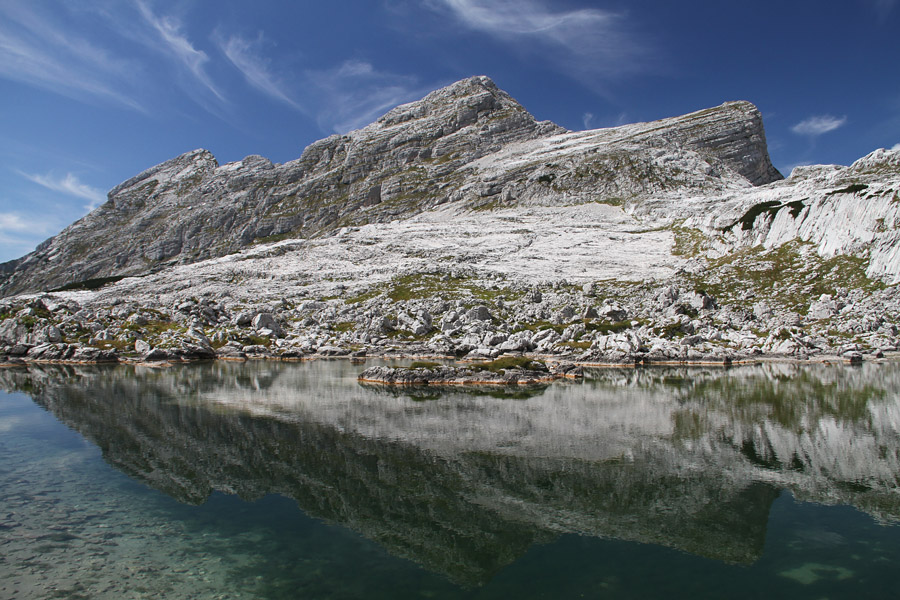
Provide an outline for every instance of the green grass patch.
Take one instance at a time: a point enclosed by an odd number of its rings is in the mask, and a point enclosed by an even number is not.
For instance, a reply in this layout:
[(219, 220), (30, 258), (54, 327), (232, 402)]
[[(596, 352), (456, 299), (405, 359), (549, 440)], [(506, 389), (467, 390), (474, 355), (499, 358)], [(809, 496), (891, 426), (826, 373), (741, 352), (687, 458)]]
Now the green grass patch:
[(27, 331), (33, 331), (34, 328), (38, 321), (37, 317), (29, 315), (18, 318), (18, 323), (24, 326)]
[(114, 349), (121, 352), (132, 350), (134, 349), (134, 341), (120, 340), (100, 340), (93, 343), (92, 346), (103, 350)]
[(430, 297), (439, 294), (446, 286), (446, 282), (442, 281), (442, 276), (431, 274), (410, 274), (412, 275), (401, 276), (393, 279), (387, 292), (388, 296), (394, 301), (403, 301)]
[(599, 321), (601, 322), (585, 320), (585, 325), (586, 331), (595, 331), (607, 335), (614, 333), (618, 333), (629, 329), (631, 326), (629, 321), (608, 322), (604, 321)]
[(345, 332), (350, 331), (355, 329), (356, 324), (348, 321), (349, 322), (340, 322), (336, 324), (332, 327), (334, 331), (341, 332)]
[(672, 252), (673, 255), (680, 256), (687, 258), (693, 258), (702, 255), (708, 246), (709, 241), (707, 236), (698, 230), (680, 227), (674, 227), (672, 230), (674, 237), (674, 246)]
[(345, 304), (355, 304), (367, 301), (380, 295), (383, 291), (382, 286), (374, 286), (365, 292), (356, 295), (345, 299)]
[(259, 345), (267, 347), (271, 347), (272, 341), (269, 337), (253, 335), (252, 334), (241, 337), (239, 341), (244, 345)]
[(716, 299), (719, 305), (730, 304), (749, 307), (758, 298), (765, 298), (776, 308), (790, 310), (803, 314), (808, 311), (809, 303), (823, 294), (835, 295), (848, 289), (857, 289), (872, 293), (887, 287), (881, 280), (869, 279), (865, 273), (868, 260), (860, 257), (841, 255), (826, 259), (818, 255), (813, 245), (803, 242), (793, 241), (769, 250), (759, 246), (742, 249), (717, 259), (707, 261), (707, 269), (699, 275), (689, 274), (681, 276), (683, 284), (696, 290), (704, 290)]
[(409, 369), (426, 369), (431, 370), (435, 368), (440, 366), (440, 363), (432, 361), (415, 361), (410, 364)]
[(172, 322), (163, 320), (150, 320), (144, 325), (138, 325), (134, 323), (127, 323), (121, 326), (122, 329), (141, 333), (147, 335), (159, 335), (176, 327), (176, 324)]
[(42, 306), (38, 306), (31, 309), (34, 311), (36, 317), (44, 319), (49, 319), (52, 317), (52, 313), (46, 308)]
[(587, 341), (571, 341), (569, 342), (565, 342), (560, 345), (562, 345), (574, 349), (579, 349), (584, 350), (590, 348), (593, 342)]
[(526, 357), (504, 357), (485, 363), (474, 363), (470, 366), (473, 370), (482, 371), (486, 371), (494, 373), (512, 369), (521, 369), (547, 371), (547, 367), (543, 362)]
[(684, 337), (685, 333), (682, 328), (681, 323), (673, 323), (663, 327), (660, 332), (660, 336), (668, 339), (679, 338)]

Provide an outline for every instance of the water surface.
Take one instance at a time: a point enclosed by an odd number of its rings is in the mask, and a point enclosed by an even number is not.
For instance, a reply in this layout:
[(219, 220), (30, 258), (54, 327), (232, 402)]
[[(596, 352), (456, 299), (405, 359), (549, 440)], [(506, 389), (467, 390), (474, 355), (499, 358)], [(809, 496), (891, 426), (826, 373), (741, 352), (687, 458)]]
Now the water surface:
[(29, 367), (0, 371), (0, 518), (0, 598), (650, 598), (654, 597), (805, 598), (894, 597), (900, 578), (894, 573), (900, 561), (900, 364), (868, 364), (862, 367), (769, 365), (722, 369), (614, 369), (589, 372), (587, 379), (524, 390), (398, 390), (357, 384), (358, 364), (324, 361), (300, 364), (266, 362), (193, 364), (161, 369), (134, 367)]

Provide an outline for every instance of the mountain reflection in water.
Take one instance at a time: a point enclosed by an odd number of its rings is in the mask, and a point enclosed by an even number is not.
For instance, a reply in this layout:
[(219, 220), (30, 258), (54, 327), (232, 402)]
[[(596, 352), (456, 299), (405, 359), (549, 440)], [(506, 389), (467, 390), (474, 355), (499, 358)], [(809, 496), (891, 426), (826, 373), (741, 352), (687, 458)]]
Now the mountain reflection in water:
[(291, 497), (308, 515), (343, 524), (389, 549), (462, 583), (481, 584), (532, 546), (568, 532), (658, 544), (725, 561), (751, 563), (762, 555), (770, 506), (783, 488), (805, 501), (852, 505), (882, 521), (900, 520), (900, 400), (900, 365), (831, 366), (761, 365), (729, 369), (612, 369), (589, 371), (584, 382), (564, 382), (504, 397), (492, 390), (403, 390), (358, 385), (359, 365), (326, 361), (301, 364), (263, 362), (180, 365), (171, 368), (38, 366), (0, 371), (0, 388), (23, 392), (101, 448), (106, 461), (130, 476), (185, 503), (202, 504), (215, 489), (250, 501), (271, 493)]

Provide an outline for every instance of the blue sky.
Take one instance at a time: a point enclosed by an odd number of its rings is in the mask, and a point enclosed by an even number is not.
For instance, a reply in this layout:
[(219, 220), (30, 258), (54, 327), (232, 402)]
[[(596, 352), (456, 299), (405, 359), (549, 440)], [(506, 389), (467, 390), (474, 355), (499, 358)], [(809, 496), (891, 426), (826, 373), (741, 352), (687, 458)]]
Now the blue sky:
[(241, 2), (226, 0), (0, 0), (0, 261), (19, 257), (104, 201), (107, 190), (144, 169), (195, 148), (209, 148), (222, 164), (256, 153), (281, 163), (298, 157), (306, 145), (325, 136), (363, 126), (397, 104), (417, 99), (430, 91), (467, 76), (487, 74), (536, 116), (575, 130), (669, 117), (739, 99), (753, 101), (763, 113), (773, 162), (786, 176), (794, 165), (816, 163), (847, 164), (877, 148), (900, 145), (900, 12), (897, 0), (805, 0), (744, 2), (647, 0), (620, 1), (538, 0), (362, 0)]

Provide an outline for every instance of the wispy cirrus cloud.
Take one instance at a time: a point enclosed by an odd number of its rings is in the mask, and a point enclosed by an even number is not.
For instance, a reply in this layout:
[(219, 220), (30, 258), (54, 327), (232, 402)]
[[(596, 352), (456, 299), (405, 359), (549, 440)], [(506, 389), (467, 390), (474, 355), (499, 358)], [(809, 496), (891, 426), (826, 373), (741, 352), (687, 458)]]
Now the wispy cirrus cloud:
[(291, 93), (286, 86), (272, 70), (271, 61), (262, 54), (264, 38), (261, 33), (256, 40), (248, 40), (236, 34), (224, 39), (218, 31), (215, 37), (220, 49), (234, 67), (240, 71), (248, 83), (259, 91), (280, 102), (299, 110), (303, 110), (302, 106), (291, 97)]
[(564, 71), (590, 85), (602, 85), (603, 80), (643, 69), (650, 53), (645, 43), (629, 32), (629, 25), (625, 14), (602, 9), (552, 10), (546, 3), (536, 0), (428, 0), (427, 5), (435, 9), (447, 11), (461, 23), (472, 29), (487, 33), (502, 41), (515, 45), (521, 51), (548, 58)]
[(346, 60), (328, 68), (299, 70), (286, 77), (275, 61), (265, 56), (266, 42), (261, 32), (254, 41), (239, 35), (225, 36), (218, 30), (214, 36), (219, 49), (252, 87), (271, 98), (313, 118), (322, 130), (331, 133), (344, 133), (368, 124), (395, 106), (419, 98), (438, 86), (422, 85), (416, 77), (379, 70), (366, 60)]
[(0, 232), (21, 232), (33, 230), (32, 224), (17, 213), (8, 213), (0, 213)]
[(275, 45), (268, 42), (261, 31), (254, 39), (238, 34), (227, 35), (218, 29), (212, 36), (220, 51), (252, 87), (274, 100), (290, 107), (314, 119), (322, 130), (331, 133), (343, 133), (364, 126), (397, 105), (417, 99), (436, 88), (438, 85), (424, 85), (415, 77), (378, 69), (369, 61), (357, 59), (346, 60), (325, 68), (286, 69), (279, 66), (279, 56), (266, 56), (266, 51)]
[(58, 177), (51, 175), (31, 174), (20, 171), (16, 171), (19, 175), (32, 182), (50, 190), (86, 200), (88, 204), (83, 207), (87, 210), (92, 210), (106, 201), (106, 195), (103, 191), (82, 182), (73, 173), (68, 173), (63, 177)]
[(182, 31), (182, 24), (172, 16), (163, 16), (155, 14), (144, 1), (138, 0), (136, 5), (142, 18), (161, 44), (152, 46), (166, 54), (191, 75), (195, 81), (221, 101), (225, 101), (225, 96), (214, 83), (206, 71), (206, 64), (210, 61), (209, 57), (204, 51), (197, 49)]
[(43, 11), (39, 3), (10, 1), (0, 3), (0, 76), (46, 89), (65, 96), (81, 100), (97, 100), (143, 111), (144, 107), (134, 94), (130, 92), (134, 67), (130, 62), (98, 44), (82, 33), (74, 31), (61, 20), (57, 11)]
[(174, 10), (184, 9), (147, 0), (96, 0), (86, 3), (64, 3), (52, 8), (42, 3), (25, 0), (0, 0), (0, 77), (29, 84), (91, 104), (116, 105), (151, 114), (178, 106), (185, 96), (211, 114), (226, 119), (237, 91), (216, 78), (225, 64), (236, 69), (250, 87), (316, 121), (325, 132), (343, 132), (364, 125), (397, 104), (415, 99), (438, 86), (421, 84), (418, 78), (379, 69), (366, 60), (345, 60), (326, 67), (283, 68), (285, 58), (274, 54), (262, 32), (255, 37), (222, 34), (221, 29), (211, 30), (211, 42), (218, 52), (210, 53), (193, 29)]
[[(0, 212), (0, 262), (17, 258), (33, 250), (36, 245), (58, 230), (59, 225), (55, 216), (30, 214), (26, 215), (16, 212)], [(0, 204), (7, 204), (1, 200)]]
[(835, 130), (843, 126), (847, 121), (847, 117), (836, 117), (829, 115), (823, 115), (819, 116), (812, 116), (798, 123), (791, 127), (791, 131), (797, 134), (812, 137), (816, 137)]
[(884, 21), (894, 9), (896, 7), (898, 0), (867, 0), (873, 7), (880, 21)]
[[(150, 112), (161, 96), (171, 96), (173, 88), (186, 92), (199, 104), (211, 112), (226, 101), (225, 94), (208, 73), (209, 56), (195, 45), (183, 31), (182, 23), (174, 17), (156, 13), (145, 0), (126, 3), (101, 1), (83, 4), (62, 4), (49, 8), (43, 3), (14, 0), (4, 0), (0, 5), (0, 76), (32, 85), (88, 103), (118, 105), (143, 112)], [(214, 99), (218, 105), (209, 105), (208, 98)], [(173, 79), (180, 85), (171, 86)]]
[(395, 106), (420, 98), (437, 86), (421, 85), (417, 78), (378, 70), (368, 61), (348, 60), (330, 69), (306, 71), (305, 76), (317, 96), (313, 101), (316, 107), (316, 118), (321, 128), (341, 133), (366, 125)]
[(594, 114), (590, 112), (585, 112), (582, 117), (582, 120), (585, 131), (586, 130), (592, 129), (593, 124), (596, 122), (596, 118)]

